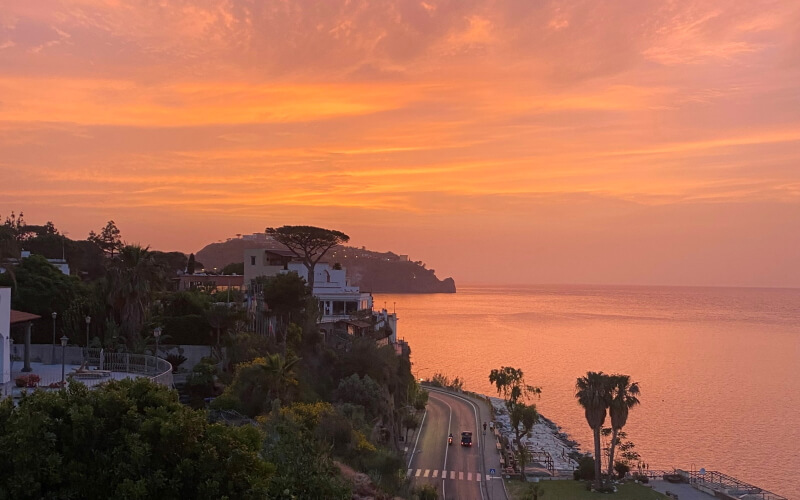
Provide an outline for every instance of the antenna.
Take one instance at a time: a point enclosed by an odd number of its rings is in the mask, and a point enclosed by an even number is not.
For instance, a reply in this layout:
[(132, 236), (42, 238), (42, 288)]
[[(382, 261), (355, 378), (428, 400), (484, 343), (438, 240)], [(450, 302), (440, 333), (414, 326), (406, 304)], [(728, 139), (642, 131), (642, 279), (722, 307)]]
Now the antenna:
[(70, 233), (67, 232), (63, 232), (65, 233), (62, 233), (62, 261), (63, 259), (66, 263), (65, 254), (65, 245), (66, 235)]

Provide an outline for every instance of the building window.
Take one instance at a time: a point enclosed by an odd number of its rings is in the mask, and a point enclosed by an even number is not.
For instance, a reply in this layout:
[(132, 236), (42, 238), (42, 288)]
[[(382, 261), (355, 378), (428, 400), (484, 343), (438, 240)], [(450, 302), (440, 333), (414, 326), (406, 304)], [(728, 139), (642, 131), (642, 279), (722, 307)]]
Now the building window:
[(250, 257), (251, 265), (254, 266), (255, 266), (256, 262), (256, 256), (252, 256)]
[(343, 301), (333, 301), (333, 315), (344, 315), (345, 313), (345, 302)]

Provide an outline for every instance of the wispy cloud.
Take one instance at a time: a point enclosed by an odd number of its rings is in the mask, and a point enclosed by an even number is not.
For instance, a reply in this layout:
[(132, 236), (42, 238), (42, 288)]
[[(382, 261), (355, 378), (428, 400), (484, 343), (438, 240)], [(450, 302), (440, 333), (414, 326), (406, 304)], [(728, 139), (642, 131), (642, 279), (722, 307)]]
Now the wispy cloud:
[[(519, 243), (518, 234), (550, 233), (554, 245), (567, 245), (577, 255), (577, 234), (618, 233), (617, 224), (644, 224), (656, 209), (687, 221), (724, 204), (741, 204), (758, 212), (765, 203), (800, 205), (800, 149), (799, 3), (786, 0), (762, 0), (723, 5), (707, 1), (535, 2), (520, 0), (498, 3), (481, 0), (266, 2), (229, 1), (121, 2), (110, 0), (45, 1), (6, 4), (0, 16), (0, 171), (9, 182), (0, 183), (0, 195), (10, 209), (25, 209), (29, 219), (48, 218), (79, 233), (114, 217), (139, 241), (149, 234), (156, 246), (184, 248), (236, 232), (264, 229), (264, 222), (332, 222), (346, 230), (369, 227), (363, 238), (382, 233), (381, 248), (388, 246), (392, 231), (376, 231), (377, 219), (403, 231), (407, 244), (424, 253), (434, 227), (469, 239), (475, 223), (493, 227), (496, 237)], [(445, 236), (432, 243), (454, 252), (459, 239)], [(666, 241), (674, 234), (677, 221), (660, 235)], [(210, 221), (226, 220), (212, 231)], [(733, 225), (730, 234), (750, 228)]]

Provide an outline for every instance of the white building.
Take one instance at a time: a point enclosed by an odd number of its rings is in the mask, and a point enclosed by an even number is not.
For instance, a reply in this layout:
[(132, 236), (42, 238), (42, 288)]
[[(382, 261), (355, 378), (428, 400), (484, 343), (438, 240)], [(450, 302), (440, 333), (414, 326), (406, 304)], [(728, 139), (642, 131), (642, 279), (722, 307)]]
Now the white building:
[(11, 289), (7, 287), (0, 287), (0, 378), (0, 383), (4, 388), (10, 382), (11, 372), (11, 347), (10, 340), (11, 336), (10, 327), (10, 317)]
[[(392, 344), (396, 339), (397, 316), (384, 310), (379, 313), (373, 312), (373, 298), (370, 292), (361, 292), (359, 287), (350, 285), (344, 268), (337, 268), (327, 263), (320, 262), (315, 266), (314, 287), (311, 294), (319, 300), (321, 317), (318, 323), (321, 333), (330, 334), (335, 331), (344, 332), (353, 335), (362, 335), (370, 330), (391, 332), (387, 338)], [(244, 282), (246, 287), (258, 276), (272, 276), (282, 273), (295, 272), (308, 283), (308, 269), (293, 253), (287, 250), (257, 249), (246, 249), (244, 253)]]
[[(70, 275), (70, 269), (68, 264), (65, 259), (47, 259), (48, 262), (60, 270), (64, 275)], [(27, 258), (31, 256), (31, 252), (23, 250), (21, 253), (21, 259)], [(9, 263), (15, 264), (20, 261), (16, 259), (8, 259)], [(0, 274), (6, 272), (6, 269), (0, 265)]]

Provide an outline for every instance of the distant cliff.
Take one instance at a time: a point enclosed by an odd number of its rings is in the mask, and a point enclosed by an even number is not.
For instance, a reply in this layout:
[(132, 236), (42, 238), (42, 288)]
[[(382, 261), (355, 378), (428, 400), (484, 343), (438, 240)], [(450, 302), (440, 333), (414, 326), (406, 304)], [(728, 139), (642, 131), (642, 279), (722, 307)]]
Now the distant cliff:
[[(455, 281), (451, 277), (443, 280), (437, 278), (433, 269), (427, 269), (424, 263), (410, 261), (405, 258), (391, 252), (382, 253), (351, 247), (342, 246), (334, 248), (322, 259), (332, 264), (339, 263), (346, 269), (351, 284), (359, 287), (364, 291), (379, 293), (456, 293)], [(209, 244), (195, 254), (197, 262), (202, 262), (206, 270), (221, 269), (228, 264), (242, 262), (244, 249), (261, 248), (284, 248), (273, 241), (236, 238), (225, 242)]]
[(327, 262), (340, 263), (347, 271), (351, 284), (359, 286), (362, 290), (379, 293), (456, 293), (455, 281), (451, 278), (437, 279), (434, 269), (427, 269), (424, 263), (409, 261), (392, 252), (380, 253), (352, 247), (336, 247), (326, 257)]

